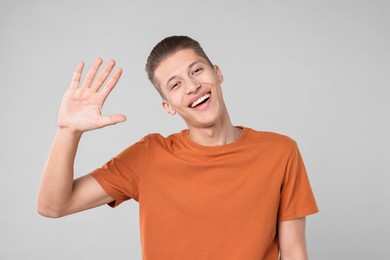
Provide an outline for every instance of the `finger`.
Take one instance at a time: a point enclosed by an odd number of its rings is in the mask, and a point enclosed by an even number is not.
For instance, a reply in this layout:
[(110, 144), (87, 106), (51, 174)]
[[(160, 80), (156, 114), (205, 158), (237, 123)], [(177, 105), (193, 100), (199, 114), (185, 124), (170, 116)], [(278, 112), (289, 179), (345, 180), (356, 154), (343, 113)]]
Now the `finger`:
[(83, 88), (87, 88), (90, 87), (91, 83), (95, 77), (96, 74), (100, 67), (103, 62), (102, 58), (97, 58), (88, 72), (86, 76), (82, 85)]
[(100, 122), (98, 124), (99, 127), (104, 127), (106, 126), (115, 124), (126, 121), (126, 116), (122, 114), (115, 114), (107, 116), (102, 116)]
[(103, 88), (102, 87), (101, 93), (103, 97), (103, 103), (107, 97), (115, 86), (120, 78), (122, 74), (122, 70), (121, 68), (117, 68), (116, 70), (108, 81)]
[(103, 70), (98, 76), (94, 83), (92, 84), (91, 89), (96, 91), (100, 90), (99, 89), (103, 84), (108, 77), (111, 72), (113, 69), (115, 65), (115, 61), (114, 60), (110, 60), (105, 66)]
[(68, 88), (77, 88), (80, 81), (82, 71), (84, 67), (84, 64), (81, 60), (76, 66), (75, 70), (72, 77), (70, 87)]

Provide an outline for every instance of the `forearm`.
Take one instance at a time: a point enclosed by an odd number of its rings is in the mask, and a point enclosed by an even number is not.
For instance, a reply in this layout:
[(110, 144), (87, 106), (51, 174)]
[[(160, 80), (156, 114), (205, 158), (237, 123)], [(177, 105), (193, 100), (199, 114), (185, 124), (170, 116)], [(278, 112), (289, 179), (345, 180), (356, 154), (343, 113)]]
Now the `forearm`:
[(61, 215), (61, 210), (67, 206), (71, 199), (73, 188), (74, 175), (73, 171), (75, 158), (81, 135), (64, 129), (58, 129), (57, 133), (53, 142), (44, 170), (38, 197), (38, 209), (39, 213), (46, 216), (55, 217)]
[(98, 58), (88, 72), (82, 84), (80, 84), (80, 78), (84, 65), (83, 61), (78, 63), (75, 70), (69, 87), (65, 93), (62, 100), (58, 116), (58, 124), (59, 128), (56, 135), (45, 166), (38, 196), (38, 212), (42, 215), (50, 217), (58, 217), (70, 214), (107, 203), (113, 200), (102, 188), (92, 176), (86, 175), (74, 181), (73, 167), (77, 149), (82, 133), (88, 131), (125, 121), (126, 117), (120, 114), (102, 116), (101, 113), (103, 104), (109, 94), (114, 87), (121, 76), (122, 70), (119, 68), (115, 70), (110, 78), (109, 76), (115, 65), (115, 60), (109, 61), (99, 75), (95, 78), (103, 59)]

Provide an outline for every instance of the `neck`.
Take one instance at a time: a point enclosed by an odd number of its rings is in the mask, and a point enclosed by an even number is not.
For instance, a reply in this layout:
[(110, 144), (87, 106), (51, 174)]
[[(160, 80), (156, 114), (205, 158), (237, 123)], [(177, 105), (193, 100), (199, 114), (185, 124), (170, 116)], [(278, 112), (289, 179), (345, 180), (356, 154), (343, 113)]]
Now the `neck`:
[(231, 122), (229, 117), (228, 117), (210, 126), (204, 127), (189, 127), (189, 136), (192, 141), (201, 145), (206, 146), (218, 146), (228, 144), (233, 142), (237, 140), (240, 136), (242, 132), (242, 129), (234, 127)]

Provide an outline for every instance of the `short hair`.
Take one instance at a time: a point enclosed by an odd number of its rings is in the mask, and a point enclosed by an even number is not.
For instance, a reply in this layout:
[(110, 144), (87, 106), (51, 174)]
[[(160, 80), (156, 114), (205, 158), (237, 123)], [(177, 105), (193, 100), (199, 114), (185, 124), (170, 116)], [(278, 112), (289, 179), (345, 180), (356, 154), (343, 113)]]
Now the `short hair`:
[(149, 79), (163, 99), (164, 95), (162, 92), (158, 82), (155, 78), (155, 72), (159, 65), (166, 59), (170, 56), (181, 50), (188, 49), (194, 50), (196, 54), (204, 58), (212, 68), (213, 65), (203, 50), (199, 43), (195, 40), (187, 36), (171, 36), (165, 38), (158, 43), (152, 50), (147, 60), (145, 68)]

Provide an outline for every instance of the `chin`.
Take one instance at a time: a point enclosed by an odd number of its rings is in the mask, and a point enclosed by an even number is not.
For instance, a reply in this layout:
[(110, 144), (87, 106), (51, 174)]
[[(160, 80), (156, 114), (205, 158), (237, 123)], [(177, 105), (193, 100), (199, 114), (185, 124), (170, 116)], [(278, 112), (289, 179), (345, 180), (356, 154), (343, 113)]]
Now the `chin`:
[(192, 118), (191, 120), (185, 120), (186, 123), (189, 128), (191, 127), (200, 128), (209, 128), (213, 126), (219, 124), (217, 123), (222, 121), (221, 120), (219, 117), (213, 116), (209, 116), (206, 118), (200, 118), (196, 119)]

